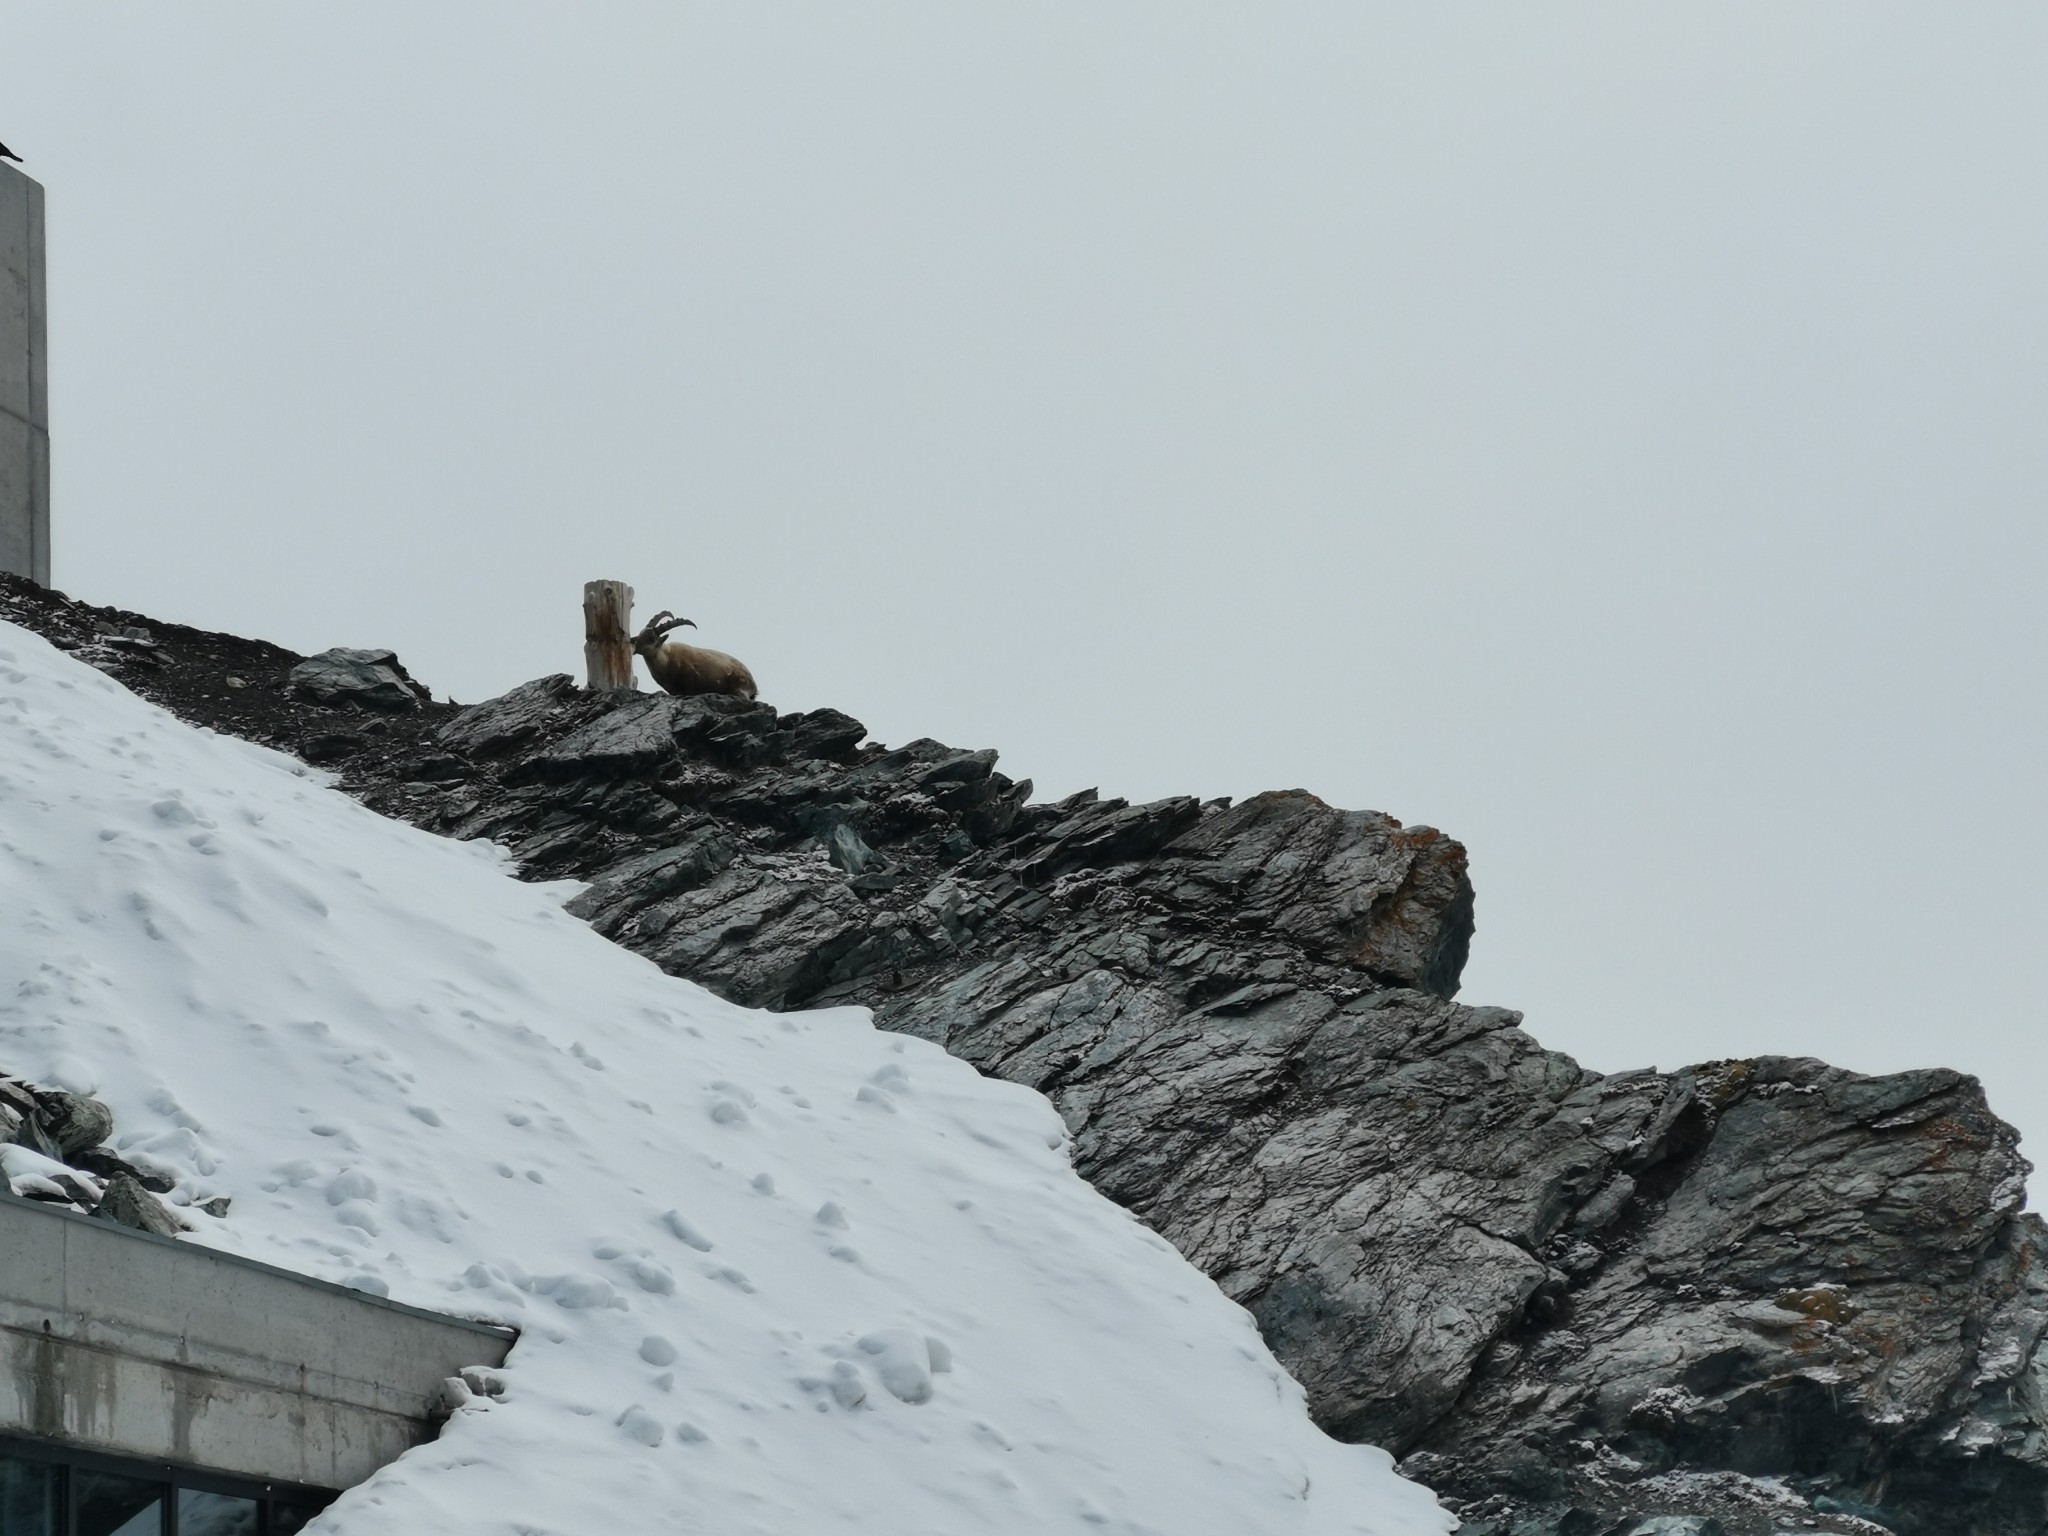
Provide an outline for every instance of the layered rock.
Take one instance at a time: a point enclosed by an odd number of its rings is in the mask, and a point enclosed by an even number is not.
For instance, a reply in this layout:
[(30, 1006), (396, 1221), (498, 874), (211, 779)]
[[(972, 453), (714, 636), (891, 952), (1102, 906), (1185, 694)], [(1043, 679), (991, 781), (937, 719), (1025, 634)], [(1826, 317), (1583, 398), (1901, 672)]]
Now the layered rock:
[(751, 701), (587, 694), (562, 676), (465, 711), (431, 703), (394, 715), (312, 705), (288, 690), (289, 653), (163, 625), (112, 646), (137, 621), (0, 586), (0, 603), (190, 718), (336, 761), (342, 784), (374, 806), (440, 832), (502, 841), (532, 877), (588, 880), (574, 906), (604, 934), (733, 999), (776, 1009), (853, 1001), (993, 1072), (1046, 1091), (1067, 1119), (1079, 1169), (1187, 1253), (1254, 1314), (1333, 1432), (1386, 1445), (1467, 1511), (1471, 1536), (1799, 1529), (2048, 1533), (2048, 1276), (2041, 1223), (2021, 1211), (2025, 1165), (1974, 1081), (1939, 1069), (1870, 1079), (1805, 1060), (1767, 1058), (1604, 1077), (1539, 1046), (1510, 1011), (1453, 1002), (1473, 920), (1462, 848), (1442, 834), (1286, 791), (1242, 802), (1034, 801), (982, 751), (865, 745), (860, 723), (831, 710), (787, 715)]

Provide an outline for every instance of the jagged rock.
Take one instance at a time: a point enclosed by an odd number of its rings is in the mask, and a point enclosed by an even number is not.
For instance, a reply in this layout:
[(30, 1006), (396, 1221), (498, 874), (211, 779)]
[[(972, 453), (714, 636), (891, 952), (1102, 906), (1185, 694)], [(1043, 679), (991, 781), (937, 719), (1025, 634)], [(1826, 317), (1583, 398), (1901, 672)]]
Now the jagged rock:
[(821, 709), (782, 717), (782, 723), (791, 733), (791, 751), (793, 756), (838, 762), (847, 760), (867, 734), (866, 727), (859, 721), (837, 710)]
[(33, 1092), (22, 1083), (0, 1078), (0, 1143), (20, 1143), (51, 1156), (54, 1150), (38, 1143), (41, 1135), (37, 1121), (38, 1105)]
[(184, 1229), (175, 1216), (135, 1180), (123, 1174), (116, 1174), (107, 1181), (99, 1203), (90, 1213), (95, 1217), (161, 1236), (177, 1237)]
[(460, 710), (436, 731), (436, 739), (448, 749), (482, 760), (502, 758), (530, 747), (547, 735), (557, 733), (566, 720), (581, 721), (602, 696), (581, 694), (568, 674), (554, 674), (531, 681), (498, 698)]
[(68, 1160), (72, 1166), (105, 1181), (118, 1175), (132, 1179), (148, 1192), (155, 1194), (167, 1194), (174, 1186), (174, 1181), (158, 1173), (138, 1167), (107, 1147), (97, 1146), (73, 1154)]
[(422, 696), (392, 651), (342, 648), (334, 648), (302, 661), (290, 670), (289, 683), (303, 696), (326, 706), (351, 704), (375, 710), (400, 711), (416, 709)]
[(686, 701), (666, 696), (620, 692), (613, 707), (523, 760), (510, 775), (513, 782), (559, 782), (581, 779), (616, 779), (653, 776), (663, 767), (680, 759), (676, 738), (677, 717)]

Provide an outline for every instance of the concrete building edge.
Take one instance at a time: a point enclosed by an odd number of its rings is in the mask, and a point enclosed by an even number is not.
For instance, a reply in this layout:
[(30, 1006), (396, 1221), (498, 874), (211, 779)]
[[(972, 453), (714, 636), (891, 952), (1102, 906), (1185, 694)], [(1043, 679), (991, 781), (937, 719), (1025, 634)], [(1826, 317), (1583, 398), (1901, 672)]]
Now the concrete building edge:
[(36, 1210), (48, 1216), (119, 1232), (124, 1238), (162, 1245), (181, 1252), (199, 1251), (209, 1259), (271, 1275), (355, 1301), (435, 1323), (452, 1325), (505, 1341), (508, 1345), (517, 1341), (520, 1333), (513, 1327), (419, 1307), (307, 1275), (207, 1245), (120, 1227), (96, 1217), (0, 1191), (0, 1200)]
[[(418, 1417), (401, 1405), (417, 1400), (415, 1394), (379, 1379), (350, 1376), (241, 1353), (230, 1354), (214, 1345), (196, 1359), (188, 1346), (184, 1354), (164, 1353), (163, 1346), (184, 1344), (157, 1334), (148, 1339), (157, 1349), (138, 1348), (135, 1339), (46, 1334), (36, 1322), (27, 1321), (34, 1313), (17, 1309), (17, 1319), (0, 1321), (0, 1341), (11, 1339), (38, 1342), (54, 1337), (60, 1345), (120, 1361), (208, 1377), (231, 1387), (286, 1397), (305, 1397), (368, 1413), (409, 1420)], [(487, 1359), (463, 1362), (467, 1365), (495, 1366), (498, 1362)], [(266, 1374), (260, 1368), (267, 1364), (276, 1367)]]
[[(437, 1421), (353, 1403), (311, 1398), (269, 1384), (224, 1380), (211, 1371), (167, 1361), (137, 1359), (113, 1350), (11, 1328), (3, 1331), (23, 1354), (43, 1356), (49, 1380), (38, 1382), (39, 1371), (16, 1369), (18, 1393), (24, 1378), (30, 1387), (27, 1412), (0, 1434), (81, 1453), (116, 1456), (181, 1468), (192, 1473), (235, 1477), (332, 1492), (356, 1485), (409, 1450), (436, 1438)], [(128, 1429), (77, 1414), (93, 1399), (75, 1390), (78, 1380), (92, 1376), (110, 1390), (106, 1407), (114, 1408), (113, 1395), (128, 1397), (146, 1380), (173, 1434), (146, 1436), (134, 1434), (135, 1402), (127, 1402), (116, 1411), (129, 1417)], [(325, 1468), (307, 1467), (302, 1456), (309, 1443), (304, 1432), (309, 1412), (349, 1431), (319, 1437), (334, 1453)], [(188, 1419), (175, 1404), (218, 1402), (221, 1385), (237, 1388), (236, 1412)], [(281, 1433), (281, 1441), (264, 1439), (268, 1432)], [(296, 1463), (296, 1474), (276, 1470)]]

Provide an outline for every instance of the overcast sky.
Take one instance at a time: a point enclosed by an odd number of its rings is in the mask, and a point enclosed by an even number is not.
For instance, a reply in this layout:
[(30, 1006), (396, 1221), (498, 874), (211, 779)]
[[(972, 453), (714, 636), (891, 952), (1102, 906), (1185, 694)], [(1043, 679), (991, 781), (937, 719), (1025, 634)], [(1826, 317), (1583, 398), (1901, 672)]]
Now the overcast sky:
[(1135, 799), (1294, 787), (1447, 829), (1469, 845), (1480, 907), (1464, 999), (1523, 1007), (1537, 1036), (1603, 1070), (1761, 1052), (1817, 1055), (1868, 1071), (1942, 1062), (1978, 1072), (2039, 1157), (2048, 1149), (2048, 723), (2048, 10), (2034, 4), (956, 4), (32, 4), (0, 2), (0, 135), (48, 188), (56, 584), (81, 597), (294, 646), (389, 645), (436, 690), (468, 702), (580, 661), (580, 582), (617, 576), (750, 663), (777, 706), (845, 708), (881, 737), (995, 746), (1048, 796), (1090, 785)]

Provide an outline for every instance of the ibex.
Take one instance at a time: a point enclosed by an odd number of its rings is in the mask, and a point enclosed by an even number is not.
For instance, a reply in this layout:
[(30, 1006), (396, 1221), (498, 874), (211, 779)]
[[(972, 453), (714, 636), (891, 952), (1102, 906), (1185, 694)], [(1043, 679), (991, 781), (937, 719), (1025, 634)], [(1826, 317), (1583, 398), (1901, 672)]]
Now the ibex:
[(662, 637), (675, 627), (695, 627), (694, 622), (663, 609), (631, 640), (632, 649), (644, 660), (655, 682), (673, 696), (717, 693), (752, 699), (758, 696), (756, 683), (747, 666), (727, 653), (677, 642), (664, 642)]

